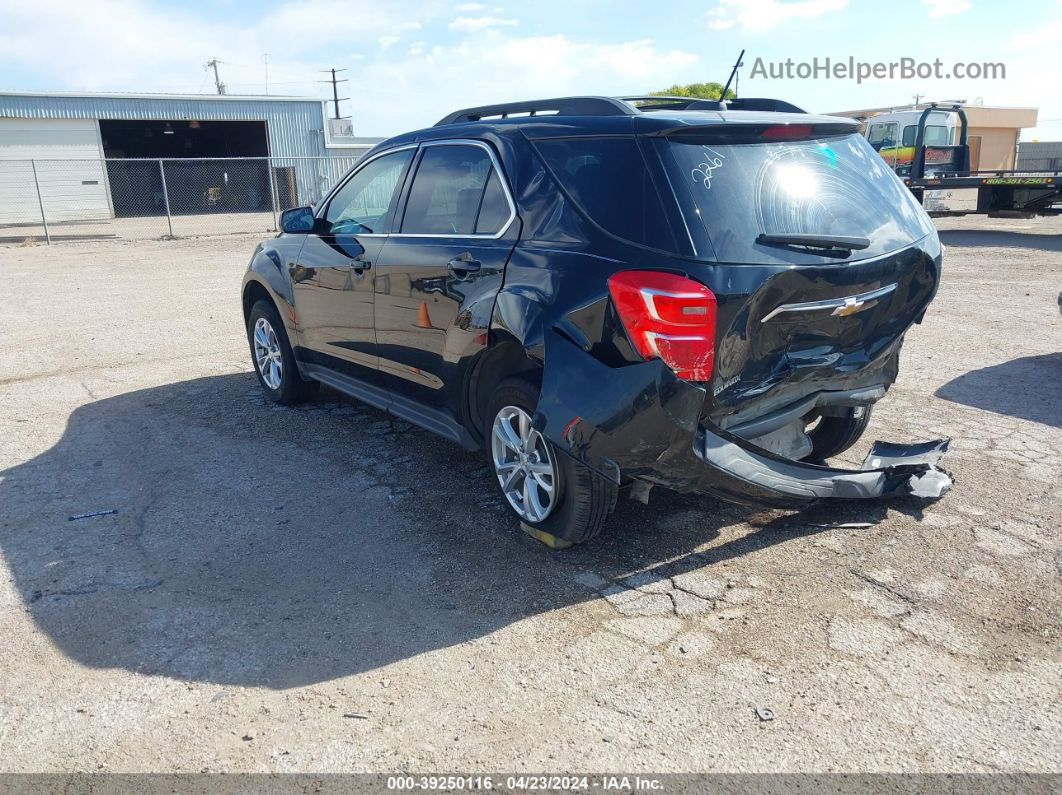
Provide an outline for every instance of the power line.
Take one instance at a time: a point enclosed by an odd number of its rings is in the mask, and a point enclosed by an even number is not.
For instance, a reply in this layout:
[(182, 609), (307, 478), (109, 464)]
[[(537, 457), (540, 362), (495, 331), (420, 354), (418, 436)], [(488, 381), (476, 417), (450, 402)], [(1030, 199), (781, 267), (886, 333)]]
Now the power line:
[[(317, 81), (318, 82), (326, 83), (331, 82), (333, 90), (333, 96), (335, 116), (336, 120), (340, 118), (339, 103), (341, 99), (338, 95), (338, 83), (343, 82), (348, 82), (348, 79), (343, 79), (337, 80), (336, 73), (346, 71), (346, 69), (338, 69), (332, 68), (329, 70), (319, 70), (325, 73), (331, 72), (331, 80)], [(342, 100), (350, 99), (345, 97)]]

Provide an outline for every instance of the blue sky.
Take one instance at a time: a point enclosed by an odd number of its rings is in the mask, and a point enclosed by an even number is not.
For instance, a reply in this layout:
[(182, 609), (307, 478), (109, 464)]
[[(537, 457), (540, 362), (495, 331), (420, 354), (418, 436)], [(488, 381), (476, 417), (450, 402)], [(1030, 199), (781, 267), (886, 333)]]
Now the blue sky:
[[(202, 65), (215, 55), (230, 93), (262, 93), (266, 91), (263, 55), (269, 53), (269, 93), (326, 96), (320, 68), (346, 67), (344, 112), (352, 115), (357, 135), (387, 135), (432, 123), (451, 109), (490, 102), (577, 93), (618, 94), (663, 88), (675, 82), (724, 79), (740, 48), (748, 49), (739, 92), (747, 96), (775, 96), (821, 112), (908, 103), (916, 93), (932, 99), (982, 100), (985, 105), (1038, 106), (1041, 123), (1024, 138), (1062, 141), (1062, 0), (890, 0), (706, 0), (656, 3), (595, 0), (542, 0), (532, 3), (419, 0), (290, 0), (261, 3), (238, 0), (165, 3), (154, 0), (0, 0), (1, 89), (210, 92), (213, 78)], [(1002, 62), (1006, 68), (1006, 80), (768, 80), (749, 77), (755, 59), (809, 61), (815, 57), (876, 62), (941, 59), (948, 69), (954, 62)]]

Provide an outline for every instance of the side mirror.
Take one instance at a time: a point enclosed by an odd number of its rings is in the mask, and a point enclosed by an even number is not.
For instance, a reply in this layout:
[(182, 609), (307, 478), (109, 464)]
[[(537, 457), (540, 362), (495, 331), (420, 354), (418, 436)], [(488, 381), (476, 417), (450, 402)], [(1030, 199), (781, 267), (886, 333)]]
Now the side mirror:
[(303, 234), (312, 232), (315, 226), (315, 220), (313, 210), (309, 207), (298, 207), (283, 211), (280, 217), (280, 227), (282, 232), (294, 234)]

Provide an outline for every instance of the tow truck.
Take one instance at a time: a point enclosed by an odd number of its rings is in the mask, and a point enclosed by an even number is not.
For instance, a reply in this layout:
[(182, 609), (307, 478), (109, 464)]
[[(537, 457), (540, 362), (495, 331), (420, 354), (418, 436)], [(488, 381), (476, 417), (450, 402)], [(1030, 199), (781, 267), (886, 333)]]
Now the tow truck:
[[(932, 103), (919, 113), (916, 125), (902, 124), (909, 116), (912, 121), (917, 111), (905, 111), (873, 117), (864, 133), (870, 143), (889, 164), (932, 216), (954, 216), (972, 214), (986, 214), (990, 217), (1030, 218), (1036, 215), (1062, 215), (1062, 171), (1000, 170), (971, 170), (966, 116), (961, 103), (943, 107), (938, 103)], [(936, 197), (937, 191), (975, 189), (977, 193), (976, 209), (947, 209)]]

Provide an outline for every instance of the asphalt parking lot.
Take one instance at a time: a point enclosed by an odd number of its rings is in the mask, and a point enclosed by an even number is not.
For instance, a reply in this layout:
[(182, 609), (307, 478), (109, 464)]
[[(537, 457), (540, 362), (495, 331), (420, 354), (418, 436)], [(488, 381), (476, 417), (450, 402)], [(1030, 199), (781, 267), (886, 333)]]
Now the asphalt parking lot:
[[(248, 236), (136, 242), (108, 241), (0, 248), (0, 639), (0, 771), (80, 771), (1058, 771), (1062, 765), (1062, 587), (1062, 325), (1055, 299), (1062, 288), (1062, 219), (994, 220), (970, 217), (939, 222), (947, 249), (944, 283), (925, 323), (909, 332), (898, 383), (875, 413), (868, 437), (901, 441), (950, 436), (954, 490), (938, 503), (848, 504), (802, 512), (756, 511), (654, 490), (649, 507), (622, 498), (604, 536), (584, 546), (553, 553), (522, 534), (505, 512), (479, 456), (326, 390), (310, 405), (284, 409), (264, 402), (252, 373), (239, 310), (239, 279), (256, 239)], [(71, 515), (118, 511), (71, 522)]]

